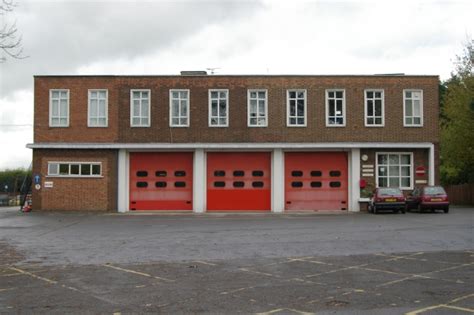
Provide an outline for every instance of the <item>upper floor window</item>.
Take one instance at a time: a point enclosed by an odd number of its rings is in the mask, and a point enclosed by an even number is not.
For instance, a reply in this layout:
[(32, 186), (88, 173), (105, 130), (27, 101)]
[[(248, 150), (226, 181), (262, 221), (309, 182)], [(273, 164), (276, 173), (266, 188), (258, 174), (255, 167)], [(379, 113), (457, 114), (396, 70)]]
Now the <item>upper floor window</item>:
[(189, 127), (189, 97), (190, 93), (189, 90), (170, 90), (170, 127)]
[(267, 90), (248, 90), (248, 126), (255, 127), (267, 127)]
[(403, 189), (412, 189), (413, 186), (412, 181), (412, 162), (413, 158), (411, 153), (376, 153), (376, 175), (377, 187), (395, 187)]
[(345, 90), (326, 90), (326, 126), (337, 126), (341, 127), (345, 126)]
[(150, 90), (131, 90), (131, 127), (150, 127)]
[(423, 95), (422, 90), (404, 90), (404, 126), (410, 126), (421, 127), (423, 124)]
[(107, 115), (108, 111), (108, 90), (89, 90), (88, 95), (88, 127), (107, 127), (108, 123)]
[(69, 90), (63, 89), (54, 89), (50, 91), (50, 100), (49, 119), (49, 123), (50, 127), (69, 127)]
[(302, 126), (302, 127), (306, 126), (306, 90), (287, 90), (287, 126)]
[(370, 126), (376, 127), (380, 126), (384, 126), (384, 90), (365, 90), (365, 126), (372, 127)]
[(220, 90), (209, 90), (209, 126), (214, 127), (228, 127), (228, 90), (218, 89)]

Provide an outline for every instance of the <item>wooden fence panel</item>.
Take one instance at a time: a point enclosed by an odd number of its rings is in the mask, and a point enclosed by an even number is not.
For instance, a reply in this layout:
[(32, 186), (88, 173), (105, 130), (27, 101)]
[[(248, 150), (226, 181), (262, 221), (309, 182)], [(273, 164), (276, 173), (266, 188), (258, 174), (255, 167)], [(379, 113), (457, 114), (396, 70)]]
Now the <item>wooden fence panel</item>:
[(453, 185), (445, 187), (449, 197), (450, 203), (456, 205), (474, 205), (474, 184), (469, 184)]

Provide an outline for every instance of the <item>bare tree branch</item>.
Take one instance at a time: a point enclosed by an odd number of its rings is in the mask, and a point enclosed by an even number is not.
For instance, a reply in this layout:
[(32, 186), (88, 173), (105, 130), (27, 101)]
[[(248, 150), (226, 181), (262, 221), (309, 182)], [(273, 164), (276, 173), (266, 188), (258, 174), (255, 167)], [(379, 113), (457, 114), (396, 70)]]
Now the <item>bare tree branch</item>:
[(0, 17), (2, 17), (2, 25), (0, 29), (0, 50), (4, 52), (4, 56), (0, 57), (0, 63), (6, 61), (7, 59), (5, 55), (11, 58), (18, 59), (24, 59), (29, 57), (23, 54), (22, 37), (19, 33), (15, 22), (10, 24), (7, 23), (5, 17), (8, 13), (12, 12), (17, 5), (13, 0), (2, 0), (0, 3)]

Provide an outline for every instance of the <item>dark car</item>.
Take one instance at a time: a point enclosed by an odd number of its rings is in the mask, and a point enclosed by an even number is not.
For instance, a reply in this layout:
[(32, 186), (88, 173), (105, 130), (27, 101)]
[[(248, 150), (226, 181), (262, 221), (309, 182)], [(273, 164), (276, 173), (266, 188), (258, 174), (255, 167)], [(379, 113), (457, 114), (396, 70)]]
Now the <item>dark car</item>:
[(376, 214), (380, 212), (380, 210), (391, 210), (396, 213), (400, 212), (405, 213), (405, 198), (402, 192), (399, 188), (376, 188), (369, 202), (368, 211)]
[(415, 188), (413, 192), (408, 195), (407, 200), (407, 210), (413, 209), (417, 209), (421, 212), (424, 210), (430, 210), (433, 212), (438, 209), (448, 213), (450, 204), (447, 194), (443, 187), (439, 186), (426, 186), (424, 187), (419, 187)]

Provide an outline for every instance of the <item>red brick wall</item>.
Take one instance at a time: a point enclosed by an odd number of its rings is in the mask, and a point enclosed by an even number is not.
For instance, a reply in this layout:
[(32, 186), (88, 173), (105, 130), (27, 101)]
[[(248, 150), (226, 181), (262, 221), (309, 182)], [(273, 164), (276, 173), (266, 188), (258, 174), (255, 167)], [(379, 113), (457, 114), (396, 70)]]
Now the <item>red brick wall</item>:
[[(208, 76), (200, 77), (178, 76), (99, 76), (85, 77), (37, 76), (35, 80), (35, 142), (163, 142), (167, 143), (212, 142), (422, 142), (438, 142), (439, 137), (438, 118), (439, 113), (438, 90), (438, 77), (432, 76)], [(87, 89), (93, 88), (109, 88), (109, 128), (87, 128)], [(267, 128), (247, 128), (247, 89), (262, 88), (268, 89), (268, 102), (269, 120)], [(208, 89), (221, 88), (229, 89), (229, 128), (208, 128)], [(366, 88), (385, 89), (385, 128), (365, 128), (364, 123), (364, 92)], [(169, 89), (190, 89), (190, 111), (191, 119), (189, 128), (169, 128)], [(70, 128), (49, 128), (49, 89), (61, 89), (70, 89)], [(151, 128), (130, 128), (130, 89), (151, 89)], [(325, 89), (342, 88), (346, 90), (346, 127), (325, 127)], [(403, 128), (403, 89), (423, 89), (424, 124), (423, 128)], [(286, 89), (307, 89), (307, 127), (286, 127)]]
[[(93, 151), (77, 150), (40, 150), (36, 149), (33, 153), (33, 174), (41, 174), (41, 189), (37, 190), (33, 188), (33, 210), (106, 210), (111, 211), (116, 209), (117, 179), (117, 151), (107, 150), (97, 150)], [(65, 162), (69, 161), (80, 162), (102, 162), (102, 178), (83, 178), (49, 177), (47, 175), (49, 161), (54, 161)], [(44, 188), (44, 181), (53, 182), (53, 188)]]

